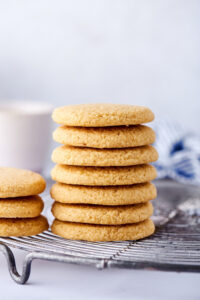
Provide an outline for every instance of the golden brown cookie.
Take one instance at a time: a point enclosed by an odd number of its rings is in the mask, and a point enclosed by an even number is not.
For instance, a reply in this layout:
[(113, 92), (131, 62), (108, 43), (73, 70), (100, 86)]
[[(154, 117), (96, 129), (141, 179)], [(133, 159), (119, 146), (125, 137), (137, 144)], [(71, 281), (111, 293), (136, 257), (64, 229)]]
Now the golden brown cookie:
[(94, 241), (109, 241), (132, 240), (136, 240), (144, 238), (154, 233), (155, 227), (152, 220), (148, 219), (139, 223), (124, 225), (99, 225), (89, 224), (73, 223), (56, 220), (55, 219), (51, 228), (52, 232), (58, 235), (67, 239), (77, 240)]
[(133, 125), (145, 123), (150, 122), (154, 120), (154, 114), (149, 108), (142, 106), (126, 105), (116, 104), (100, 103), (95, 104), (88, 104), (72, 105), (56, 108), (53, 113), (52, 117), (54, 121), (60, 124), (70, 126), (97, 127), (112, 126), (129, 125)]
[(43, 209), (44, 205), (42, 199), (38, 196), (34, 196), (14, 198), (0, 199), (0, 218), (33, 218), (39, 216)]
[(24, 218), (14, 219), (8, 218), (10, 219), (4, 218), (0, 218), (0, 236), (4, 237), (13, 236), (30, 236), (38, 234), (48, 229), (48, 224), (47, 219), (43, 216), (39, 215), (41, 216), (39, 216), (35, 218)]
[(143, 203), (156, 198), (157, 194), (156, 187), (151, 183), (148, 182), (146, 183), (124, 186), (113, 186), (105, 187), (87, 186), (71, 185), (60, 183), (56, 183), (52, 186), (51, 191), (51, 197), (56, 201), (63, 203), (87, 204), (106, 205), (127, 205), (132, 204)]
[(61, 221), (65, 221), (78, 223), (82, 223), (108, 225), (119, 225), (133, 223), (137, 223), (143, 221), (151, 216), (153, 212), (153, 208), (152, 203), (148, 202), (141, 204), (130, 205), (118, 206), (80, 205), (76, 204), (63, 204), (55, 201), (52, 207), (52, 212), (55, 218)]
[(120, 185), (130, 185), (138, 183), (142, 183), (150, 181), (156, 178), (156, 170), (153, 166), (149, 165), (142, 165), (127, 167), (82, 167), (62, 165), (56, 165), (53, 169), (51, 173), (52, 179), (59, 182), (68, 184), (83, 185), (102, 186), (106, 186), (113, 185), (111, 186)]
[(132, 148), (118, 149), (104, 149), (84, 148), (68, 146), (60, 146), (53, 151), (52, 158), (53, 162), (59, 164), (81, 166), (130, 166), (148, 163), (158, 160), (158, 154), (155, 148), (151, 146), (144, 146)]
[(28, 170), (18, 169), (14, 168), (0, 167), (0, 198), (20, 197), (27, 196), (36, 195), (44, 191), (46, 185), (45, 181), (42, 176), (34, 172)]
[(142, 146), (151, 144), (155, 142), (155, 132), (149, 127), (142, 125), (137, 125), (133, 126), (129, 126), (107, 127), (95, 127), (97, 128), (89, 127), (73, 127), (63, 126), (59, 127), (54, 131), (53, 135), (53, 139), (57, 142), (61, 144), (69, 145), (74, 146), (96, 148), (124, 148)]

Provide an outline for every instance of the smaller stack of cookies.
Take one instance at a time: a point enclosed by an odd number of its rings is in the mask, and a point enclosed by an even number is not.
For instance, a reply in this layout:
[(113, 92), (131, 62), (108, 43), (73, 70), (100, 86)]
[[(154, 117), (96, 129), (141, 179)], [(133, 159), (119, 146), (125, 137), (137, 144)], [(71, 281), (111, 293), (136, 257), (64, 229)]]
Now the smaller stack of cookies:
[(152, 129), (140, 124), (152, 121), (155, 117), (149, 108), (137, 106), (106, 104), (90, 104), (88, 105), (78, 105), (56, 108), (53, 114), (53, 120), (61, 125), (53, 134), (54, 140), (64, 145), (53, 150), (52, 159), (57, 164), (52, 171), (52, 179), (58, 182), (51, 187), (51, 196), (55, 201), (52, 208), (52, 212), (55, 218), (52, 228), (52, 232), (66, 238), (93, 241), (136, 240), (151, 235), (154, 231), (154, 225), (150, 217), (154, 210), (149, 200), (156, 198), (156, 188), (150, 181), (156, 178), (156, 169), (148, 164), (158, 159), (157, 151), (151, 145), (155, 140), (155, 134)]
[(45, 180), (38, 174), (31, 171), (19, 169), (12, 168), (0, 167), (0, 236), (6, 237), (11, 236), (29, 236), (38, 234), (48, 229), (48, 223), (45, 217), (41, 215), (44, 205), (41, 198), (38, 194), (42, 193), (46, 186)]

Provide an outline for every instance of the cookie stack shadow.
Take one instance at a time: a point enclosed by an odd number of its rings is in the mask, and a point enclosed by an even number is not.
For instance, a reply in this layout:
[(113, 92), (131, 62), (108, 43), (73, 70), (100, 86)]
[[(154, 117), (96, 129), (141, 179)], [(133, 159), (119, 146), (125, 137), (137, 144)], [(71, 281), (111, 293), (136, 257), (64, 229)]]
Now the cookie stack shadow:
[(52, 227), (52, 232), (65, 238), (78, 240), (95, 241), (137, 240), (151, 235), (155, 228), (150, 218), (153, 212), (153, 207), (150, 201), (156, 197), (156, 188), (150, 181), (156, 178), (156, 169), (148, 163), (158, 160), (158, 153), (151, 144), (155, 141), (155, 133), (151, 128), (140, 124), (149, 122), (154, 119), (154, 115), (148, 108), (136, 106), (104, 104), (68, 106), (56, 109), (53, 114), (53, 120), (62, 125), (56, 129), (53, 135), (54, 140), (63, 145), (53, 150), (52, 159), (56, 164), (51, 173), (52, 177), (56, 182), (51, 189), (51, 196), (55, 201), (52, 207), (52, 212), (55, 218)]
[(42, 193), (46, 186), (45, 180), (39, 174), (26, 170), (12, 168), (0, 167), (0, 235), (5, 237), (10, 236), (29, 236), (38, 234), (48, 229), (48, 224), (47, 219), (43, 216), (41, 214), (44, 206), (43, 201), (38, 194)]

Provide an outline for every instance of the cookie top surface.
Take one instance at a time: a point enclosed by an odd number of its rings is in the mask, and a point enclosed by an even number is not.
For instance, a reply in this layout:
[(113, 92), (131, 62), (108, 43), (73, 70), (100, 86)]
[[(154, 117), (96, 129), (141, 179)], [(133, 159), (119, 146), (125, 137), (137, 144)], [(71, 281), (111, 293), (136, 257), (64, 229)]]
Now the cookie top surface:
[(55, 109), (52, 115), (53, 120), (58, 123), (69, 126), (99, 127), (110, 126), (132, 125), (145, 123), (150, 122), (154, 120), (154, 114), (149, 108), (142, 106), (126, 105), (116, 104), (100, 103), (95, 104), (88, 104), (72, 105), (61, 107)]
[(110, 225), (119, 225), (124, 224), (135, 223), (143, 221), (151, 216), (153, 212), (153, 208), (152, 203), (148, 202), (141, 204), (130, 205), (118, 206), (101, 206), (93, 205), (63, 204), (55, 201), (52, 207), (52, 212), (55, 218), (61, 221), (63, 221), (93, 224)]
[(60, 183), (56, 183), (52, 186), (51, 191), (51, 197), (56, 201), (63, 203), (85, 204), (106, 205), (128, 205), (132, 204), (143, 203), (156, 198), (157, 194), (156, 187), (151, 183), (147, 182), (147, 183), (131, 185), (127, 186), (111, 186), (105, 187), (87, 186), (71, 185)]
[(61, 126), (56, 129), (53, 134), (53, 139), (57, 142), (62, 144), (81, 147), (100, 148), (124, 148), (142, 146), (151, 144), (155, 142), (155, 132), (150, 127), (143, 125), (136, 125), (134, 126), (124, 126), (102, 127), (77, 127)]
[(137, 223), (125, 225), (109, 225), (111, 226), (105, 225), (87, 224), (64, 222), (65, 221), (54, 220), (53, 224), (51, 228), (53, 233), (63, 237), (67, 239), (79, 240), (92, 241), (92, 242), (99, 241), (108, 241), (137, 240), (149, 236), (154, 233), (155, 227), (152, 220), (148, 219), (144, 221)]
[(128, 185), (139, 183), (143, 183), (155, 179), (156, 175), (157, 175), (156, 170), (153, 166), (145, 164), (143, 165), (134, 166), (128, 167), (82, 167), (62, 165), (56, 165), (53, 169), (51, 173), (52, 179), (58, 182), (69, 184), (81, 185), (102, 186)]
[(12, 198), (0, 199), (0, 218), (33, 218), (39, 216), (43, 209), (44, 205), (42, 199), (37, 195), (33, 196), (29, 196), (16, 198)]
[(35, 195), (39, 194), (43, 192), (46, 186), (45, 180), (44, 180), (42, 176), (34, 172), (28, 170), (18, 169), (14, 168), (0, 167), (0, 198), (19, 197)]
[(114, 149), (100, 149), (77, 147), (69, 146), (61, 146), (57, 148), (53, 151), (52, 158), (53, 162), (59, 164), (81, 166), (130, 166), (149, 163), (158, 160), (158, 154), (155, 148), (151, 146), (144, 146), (132, 148)]

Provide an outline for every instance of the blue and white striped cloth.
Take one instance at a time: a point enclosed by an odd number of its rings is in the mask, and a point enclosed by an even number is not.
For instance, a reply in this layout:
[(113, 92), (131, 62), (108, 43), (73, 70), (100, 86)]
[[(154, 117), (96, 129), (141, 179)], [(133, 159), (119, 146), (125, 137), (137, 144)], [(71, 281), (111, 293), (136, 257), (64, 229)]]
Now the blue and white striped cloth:
[(158, 178), (171, 178), (179, 182), (191, 184), (200, 185), (200, 137), (185, 131), (182, 127), (168, 120), (156, 122), (152, 126), (156, 133), (157, 138), (155, 144), (154, 144), (159, 154), (159, 160), (153, 165), (157, 168), (158, 174)]

